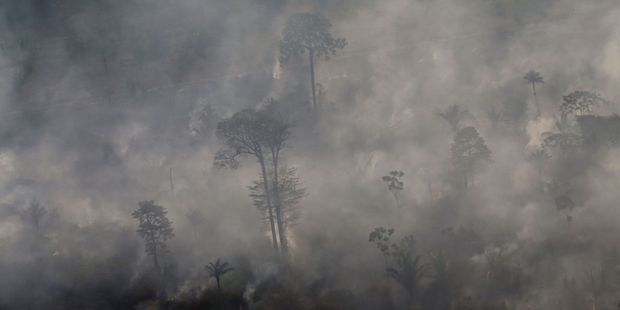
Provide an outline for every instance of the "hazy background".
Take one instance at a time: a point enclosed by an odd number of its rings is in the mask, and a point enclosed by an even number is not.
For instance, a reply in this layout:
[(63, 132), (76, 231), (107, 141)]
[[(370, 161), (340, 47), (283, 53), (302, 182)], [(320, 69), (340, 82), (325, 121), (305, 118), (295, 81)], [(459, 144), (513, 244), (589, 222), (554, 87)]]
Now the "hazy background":
[[(317, 78), (323, 91), (319, 119), (310, 125), (302, 118), (285, 153), (286, 165), (296, 166), (309, 195), (302, 202), (302, 219), (291, 231), (292, 258), (317, 278), (330, 273), (337, 282), (356, 287), (362, 280), (382, 277), (382, 268), (368, 268), (380, 255), (367, 241), (368, 232), (376, 226), (392, 226), (404, 232), (416, 232), (421, 244), (435, 242), (446, 227), (476, 228), (489, 247), (534, 248), (556, 234), (565, 234), (566, 223), (553, 204), (530, 198), (538, 181), (536, 171), (526, 159), (526, 146), (540, 145), (540, 134), (551, 129), (562, 96), (574, 90), (596, 91), (612, 102), (620, 102), (620, 6), (617, 1), (403, 0), (368, 1), (280, 0), (186, 0), (66, 1), (3, 0), (0, 5), (0, 236), (5, 273), (3, 298), (7, 304), (19, 304), (21, 289), (29, 286), (28, 272), (6, 264), (29, 260), (28, 249), (17, 250), (18, 236), (25, 228), (16, 211), (35, 198), (55, 213), (46, 223), (55, 253), (74, 252), (99, 259), (120, 255), (134, 271), (145, 259), (130, 213), (141, 200), (154, 200), (168, 208), (177, 235), (170, 245), (176, 261), (186, 269), (217, 257), (256, 256), (269, 250), (269, 239), (246, 189), (257, 176), (256, 166), (248, 159), (239, 170), (223, 170), (212, 167), (213, 154), (221, 146), (213, 134), (214, 122), (241, 109), (257, 106), (270, 95), (302, 111), (310, 106), (307, 90), (307, 64), (301, 61), (284, 70), (277, 64), (280, 33), (289, 14), (316, 10), (330, 19), (334, 36), (347, 38), (348, 45), (329, 61), (318, 63)], [(596, 256), (598, 247), (618, 243), (620, 151), (605, 153), (581, 180), (585, 191), (570, 231), (583, 240), (584, 249), (561, 260), (567, 267)], [(452, 131), (435, 112), (451, 104), (460, 104), (476, 116), (467, 122), (475, 126), (493, 152), (494, 164), (477, 178), (475, 188), (462, 206), (452, 209), (444, 174), (449, 165)], [(395, 168), (405, 172), (404, 209), (397, 212), (380, 176)], [(522, 77), (530, 68), (542, 73), (546, 83), (536, 86), (543, 117), (533, 122), (535, 111), (530, 88)], [(492, 105), (507, 115), (524, 113), (521, 123), (494, 128), (484, 115)], [(199, 208), (207, 220), (195, 241), (185, 215), (190, 208)], [(212, 124), (197, 124), (194, 116), (207, 103), (213, 108)], [(50, 283), (62, 283), (67, 276), (61, 271), (40, 277)], [(605, 115), (617, 112), (616, 104), (600, 110)], [(431, 197), (427, 189), (429, 181), (435, 194)], [(89, 232), (72, 233), (71, 229), (85, 229)]]

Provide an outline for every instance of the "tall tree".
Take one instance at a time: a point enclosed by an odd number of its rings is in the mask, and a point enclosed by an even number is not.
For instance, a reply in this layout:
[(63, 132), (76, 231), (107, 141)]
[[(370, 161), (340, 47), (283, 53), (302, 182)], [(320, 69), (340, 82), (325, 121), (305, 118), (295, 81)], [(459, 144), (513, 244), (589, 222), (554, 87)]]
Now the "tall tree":
[(395, 200), (397, 208), (401, 208), (400, 199), (400, 193), (404, 187), (404, 182), (400, 180), (404, 176), (404, 172), (399, 170), (389, 171), (388, 175), (382, 177), (382, 179), (387, 185), (389, 190), (392, 194)]
[(211, 262), (207, 265), (205, 267), (209, 274), (209, 277), (212, 277), (216, 279), (217, 286), (218, 290), (221, 290), (221, 277), (230, 272), (234, 270), (234, 268), (229, 266), (229, 262), (222, 261), (218, 258), (215, 262)]
[[(234, 167), (238, 165), (236, 158), (241, 155), (250, 155), (257, 159), (261, 169), (261, 174), (263, 181), (264, 193), (271, 193), (265, 197), (269, 210), (273, 209), (276, 213), (270, 215), (270, 221), (272, 228), (272, 237), (275, 251), (278, 251), (278, 238), (276, 238), (276, 224), (279, 241), (279, 246), (283, 254), (287, 253), (288, 249), (286, 235), (281, 208), (279, 189), (279, 174), (280, 156), (290, 135), (290, 123), (282, 121), (282, 117), (277, 115), (277, 101), (270, 99), (267, 106), (260, 110), (244, 110), (234, 114), (231, 118), (220, 121), (217, 128), (217, 135), (224, 143), (226, 147), (216, 155), (216, 165)], [(273, 177), (270, 183), (267, 171), (267, 163), (272, 163)]]
[(453, 166), (463, 179), (463, 184), (464, 188), (468, 187), (470, 180), (473, 176), (484, 164), (492, 162), (491, 155), (491, 151), (487, 146), (483, 138), (480, 136), (475, 128), (470, 126), (462, 129), (456, 133), (451, 149)]
[(286, 228), (284, 222), (284, 215), (282, 211), (282, 197), (280, 191), (280, 183), (279, 176), (281, 151), (286, 147), (290, 134), (290, 130), (291, 124), (284, 120), (283, 116), (278, 113), (278, 109), (279, 103), (273, 99), (270, 99), (267, 106), (260, 112), (260, 122), (263, 129), (263, 133), (261, 142), (268, 151), (272, 165), (273, 176), (272, 181), (272, 189), (274, 208), (276, 212), (276, 221), (278, 229), (280, 245), (282, 253), (286, 256), (288, 252), (288, 242), (286, 234)]
[(459, 105), (456, 104), (449, 106), (444, 109), (436, 113), (446, 121), (454, 132), (459, 131), (461, 123), (465, 118), (472, 116), (470, 112), (466, 109), (463, 108)]
[(533, 70), (528, 71), (524, 77), (524, 78), (531, 86), (534, 99), (537, 110), (537, 117), (540, 117), (541, 113), (540, 107), (537, 98), (536, 93), (536, 89), (535, 85), (538, 83), (540, 84), (544, 83), (543, 77), (540, 74), (540, 73)]
[[(278, 185), (282, 211), (284, 226), (288, 228), (297, 223), (300, 215), (299, 208), (299, 203), (306, 195), (306, 191), (297, 175), (297, 169), (293, 167), (281, 167), (279, 176)], [(250, 195), (254, 205), (260, 212), (265, 214), (265, 218), (269, 223), (270, 214), (273, 214), (273, 210), (270, 210), (266, 202), (266, 197), (269, 193), (264, 193), (263, 179), (258, 179), (249, 188), (251, 192)]]
[(161, 272), (160, 260), (162, 255), (167, 254), (167, 240), (174, 237), (172, 223), (167, 217), (167, 211), (164, 207), (157, 205), (152, 201), (143, 201), (139, 203), (139, 208), (132, 212), (132, 217), (138, 220), (138, 227), (137, 232), (145, 241), (145, 252), (152, 257), (154, 266), (158, 272)]
[[(264, 137), (264, 126), (261, 122), (259, 113), (252, 109), (247, 109), (236, 113), (229, 118), (221, 120), (217, 125), (216, 134), (226, 147), (217, 152), (214, 162), (215, 165), (225, 167), (236, 168), (239, 164), (237, 158), (240, 156), (250, 156), (256, 158), (261, 170), (260, 174), (263, 180), (264, 193), (270, 193), (267, 171), (267, 159), (263, 143)], [(272, 237), (272, 241), (275, 253), (279, 251), (279, 246), (275, 221), (275, 215), (273, 211), (272, 196), (266, 194), (265, 199), (269, 214), (269, 220), (271, 225)]]
[(315, 72), (315, 62), (321, 58), (328, 60), (330, 56), (335, 55), (338, 49), (343, 49), (346, 45), (346, 40), (343, 38), (334, 38), (330, 32), (331, 24), (327, 18), (317, 13), (298, 13), (289, 17), (283, 30), (280, 45), (280, 63), (285, 66), (293, 57), (302, 55), (308, 53), (310, 69), (310, 82), (311, 82), (313, 110), (316, 111), (317, 107)]

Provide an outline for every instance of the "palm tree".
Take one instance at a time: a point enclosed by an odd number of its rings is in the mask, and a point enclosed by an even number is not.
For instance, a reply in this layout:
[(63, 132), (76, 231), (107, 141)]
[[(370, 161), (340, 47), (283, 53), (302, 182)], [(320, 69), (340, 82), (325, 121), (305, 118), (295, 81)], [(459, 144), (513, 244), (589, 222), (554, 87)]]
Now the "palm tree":
[(222, 276), (231, 271), (235, 269), (234, 268), (229, 266), (228, 262), (224, 262), (222, 261), (218, 258), (215, 263), (211, 262), (207, 265), (205, 267), (209, 273), (209, 277), (215, 277), (218, 289), (219, 290), (221, 290), (220, 280)]
[(540, 74), (540, 73), (533, 70), (528, 71), (524, 77), (524, 78), (527, 82), (527, 83), (531, 84), (532, 88), (533, 95), (535, 102), (537, 110), (537, 117), (540, 117), (541, 113), (538, 101), (536, 95), (536, 91), (535, 84), (538, 83), (544, 83), (543, 77)]
[(460, 105), (455, 104), (450, 106), (449, 106), (444, 109), (437, 112), (438, 115), (442, 118), (449, 124), (451, 129), (455, 132), (459, 130), (462, 121), (467, 118), (473, 115), (466, 109), (461, 107)]

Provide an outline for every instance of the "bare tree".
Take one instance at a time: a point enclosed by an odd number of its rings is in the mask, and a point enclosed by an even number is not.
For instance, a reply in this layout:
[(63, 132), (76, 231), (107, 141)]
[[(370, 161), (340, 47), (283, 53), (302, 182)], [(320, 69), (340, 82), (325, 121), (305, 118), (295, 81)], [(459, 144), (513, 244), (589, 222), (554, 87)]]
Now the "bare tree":
[(215, 278), (217, 285), (218, 290), (221, 290), (221, 277), (230, 272), (234, 270), (234, 268), (229, 266), (229, 262), (222, 261), (218, 258), (215, 262), (211, 262), (207, 265), (205, 267), (208, 273), (209, 273), (209, 277), (211, 277)]
[(317, 13), (299, 13), (289, 17), (283, 30), (280, 45), (280, 63), (284, 65), (288, 63), (293, 57), (302, 55), (308, 53), (310, 65), (310, 80), (311, 82), (313, 110), (317, 111), (317, 106), (315, 74), (315, 62), (322, 58), (327, 59), (331, 56), (336, 54), (337, 50), (344, 48), (347, 41), (343, 38), (334, 38), (330, 32), (331, 24), (327, 18)]
[(167, 217), (167, 210), (163, 207), (155, 204), (154, 201), (143, 201), (139, 203), (139, 208), (132, 212), (132, 217), (138, 220), (138, 227), (137, 232), (145, 241), (145, 252), (152, 257), (154, 266), (158, 272), (161, 272), (160, 261), (161, 256), (167, 253), (167, 240), (174, 237), (172, 223)]

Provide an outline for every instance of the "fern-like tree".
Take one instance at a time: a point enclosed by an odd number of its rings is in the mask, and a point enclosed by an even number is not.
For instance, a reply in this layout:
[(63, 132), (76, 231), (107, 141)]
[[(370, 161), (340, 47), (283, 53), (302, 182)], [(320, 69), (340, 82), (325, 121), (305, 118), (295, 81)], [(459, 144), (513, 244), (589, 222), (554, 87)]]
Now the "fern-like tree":
[(458, 174), (460, 174), (463, 180), (463, 187), (466, 188), (474, 181), (470, 181), (476, 173), (487, 164), (492, 163), (491, 151), (487, 146), (484, 140), (479, 134), (477, 130), (473, 127), (465, 127), (456, 133), (451, 149), (452, 155), (452, 163)]
[(420, 284), (427, 272), (427, 265), (422, 263), (420, 255), (416, 255), (414, 250), (415, 240), (412, 235), (405, 236), (396, 242), (389, 241), (395, 231), (392, 229), (388, 229), (381, 227), (377, 227), (369, 235), (369, 242), (374, 243), (384, 256), (386, 261), (386, 276), (397, 282), (409, 295), (412, 301), (415, 303)]
[(454, 132), (459, 131), (460, 127), (463, 120), (469, 117), (472, 117), (472, 115), (467, 109), (461, 108), (460, 105), (455, 104), (450, 106), (449, 106), (444, 109), (437, 112), (437, 114), (447, 122), (452, 130)]
[(145, 241), (145, 252), (152, 257), (154, 266), (158, 272), (161, 272), (160, 258), (168, 252), (167, 245), (167, 240), (174, 237), (172, 223), (167, 217), (167, 211), (164, 207), (157, 205), (152, 201), (143, 201), (139, 203), (139, 208), (132, 212), (132, 217), (138, 221), (138, 227), (137, 232)]
[(312, 93), (312, 107), (316, 112), (317, 106), (315, 72), (315, 62), (321, 58), (328, 60), (330, 56), (336, 55), (337, 50), (343, 49), (346, 45), (346, 40), (343, 38), (334, 38), (329, 29), (333, 26), (328, 19), (320, 14), (316, 13), (298, 13), (289, 17), (283, 30), (280, 45), (280, 56), (279, 60), (282, 65), (286, 65), (295, 57), (308, 53), (310, 68), (310, 78)]
[(400, 199), (400, 193), (404, 188), (404, 182), (400, 179), (404, 176), (404, 172), (399, 170), (389, 171), (388, 175), (382, 177), (382, 180), (387, 184), (388, 188), (395, 200), (397, 208), (401, 208)]
[(208, 272), (209, 276), (215, 278), (218, 290), (221, 290), (221, 278), (226, 274), (234, 270), (234, 268), (229, 266), (229, 262), (222, 261), (218, 258), (215, 262), (211, 262), (205, 266), (205, 268)]
[(533, 70), (529, 70), (524, 77), (528, 84), (530, 84), (532, 88), (532, 92), (535, 103), (537, 110), (537, 117), (540, 117), (541, 113), (540, 107), (537, 99), (536, 92), (536, 84), (543, 84), (544, 80), (540, 73)]

